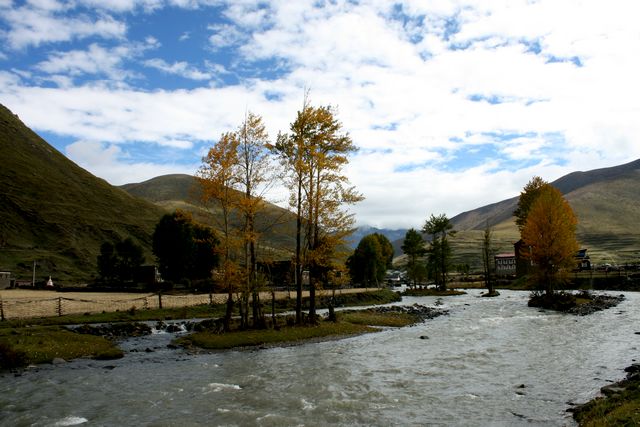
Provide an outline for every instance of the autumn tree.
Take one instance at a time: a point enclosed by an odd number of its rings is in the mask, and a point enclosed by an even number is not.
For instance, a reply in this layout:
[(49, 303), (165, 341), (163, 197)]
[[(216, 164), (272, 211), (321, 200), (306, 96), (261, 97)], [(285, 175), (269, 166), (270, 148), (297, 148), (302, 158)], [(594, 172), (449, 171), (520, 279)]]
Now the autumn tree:
[(351, 256), (347, 259), (347, 266), (352, 279), (357, 283), (361, 283), (366, 286), (375, 285), (377, 288), (384, 279), (386, 271), (391, 267), (393, 256), (393, 246), (386, 236), (378, 233), (374, 233), (363, 237)]
[(436, 286), (439, 290), (446, 290), (446, 284), (447, 276), (451, 262), (452, 250), (448, 238), (454, 236), (456, 232), (453, 230), (453, 226), (445, 214), (436, 216), (432, 214), (425, 224), (422, 230), (425, 233), (431, 235), (431, 239), (430, 246), (428, 250), (428, 268), (430, 272), (435, 280)]
[(527, 250), (522, 255), (529, 258), (536, 267), (534, 273), (538, 283), (548, 296), (553, 294), (554, 288), (565, 281), (567, 274), (575, 265), (575, 257), (578, 247), (575, 235), (577, 220), (570, 205), (563, 197), (560, 191), (549, 184), (544, 184), (537, 189), (537, 195), (530, 205), (521, 236)]
[(348, 134), (342, 132), (342, 125), (335, 117), (333, 107), (312, 107), (305, 96), (304, 108), (297, 113), (296, 120), (290, 125), (290, 134), (280, 134), (275, 145), (271, 147), (281, 160), (286, 172), (286, 180), (291, 192), (290, 202), (296, 213), (296, 251), (294, 261), (296, 269), (296, 320), (301, 323), (301, 302), (302, 286), (301, 279), (303, 267), (308, 267), (310, 280), (309, 316), (311, 321), (315, 322), (315, 292), (326, 280), (326, 273), (330, 267), (330, 256), (352, 230), (354, 223), (353, 215), (344, 210), (343, 206), (362, 200), (362, 196), (351, 186), (342, 171), (348, 162), (348, 156), (357, 150)]
[(259, 215), (267, 206), (264, 196), (273, 181), (273, 176), (268, 145), (268, 136), (261, 117), (249, 111), (236, 131), (223, 134), (218, 142), (209, 151), (198, 174), (203, 185), (203, 195), (206, 202), (214, 201), (222, 213), (218, 217), (223, 236), (223, 267), (221, 274), (228, 296), (226, 317), (230, 318), (233, 307), (233, 289), (240, 291), (240, 303), (241, 327), (249, 327), (249, 298), (251, 298), (253, 327), (264, 326), (264, 321), (259, 294), (260, 287), (257, 271), (257, 247), (260, 235), (256, 222)]
[(232, 132), (224, 133), (203, 159), (203, 164), (198, 171), (197, 175), (202, 186), (202, 199), (205, 204), (214, 203), (219, 212), (216, 216), (221, 236), (220, 254), (221, 264), (217, 276), (227, 294), (226, 310), (223, 322), (225, 331), (229, 331), (234, 307), (234, 293), (237, 289), (241, 280), (240, 268), (238, 262), (238, 253), (239, 239), (238, 234), (232, 223), (233, 215), (237, 210), (240, 194), (235, 188), (240, 180), (240, 171), (238, 161), (238, 151), (239, 141), (236, 134)]
[(538, 176), (534, 176), (525, 186), (520, 194), (516, 210), (514, 211), (515, 221), (521, 233), (525, 225), (530, 208), (544, 186), (549, 184)]
[(274, 177), (268, 146), (269, 142), (267, 133), (261, 117), (249, 112), (236, 132), (238, 140), (238, 146), (239, 186), (242, 196), (239, 200), (238, 209), (243, 218), (242, 233), (246, 288), (252, 299), (252, 305), (253, 327), (263, 325), (263, 317), (259, 295), (259, 283), (257, 273), (257, 256), (256, 247), (259, 237), (259, 231), (256, 226), (257, 215), (265, 209), (266, 205), (264, 195), (273, 181)]
[(406, 233), (401, 249), (408, 259), (407, 266), (407, 276), (413, 285), (424, 280), (426, 275), (426, 268), (420, 259), (426, 255), (425, 241), (424, 240), (421, 233), (411, 227)]

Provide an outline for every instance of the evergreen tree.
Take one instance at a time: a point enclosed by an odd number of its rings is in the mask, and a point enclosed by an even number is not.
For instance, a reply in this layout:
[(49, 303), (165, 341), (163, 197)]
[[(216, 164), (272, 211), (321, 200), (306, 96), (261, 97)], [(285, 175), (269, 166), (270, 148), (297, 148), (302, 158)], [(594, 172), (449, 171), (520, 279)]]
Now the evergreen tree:
[(177, 210), (172, 214), (164, 215), (154, 229), (152, 249), (158, 261), (160, 271), (164, 279), (176, 282), (186, 278), (191, 280), (200, 279), (211, 279), (212, 271), (218, 264), (219, 260), (218, 249), (219, 241), (213, 229), (209, 227), (195, 223), (188, 212)]
[(425, 224), (422, 230), (425, 233), (430, 234), (432, 238), (428, 252), (428, 269), (435, 281), (438, 289), (444, 291), (446, 288), (447, 275), (451, 264), (452, 250), (448, 238), (455, 235), (452, 224), (445, 214), (436, 216), (432, 214)]
[(393, 257), (393, 248), (389, 240), (383, 235), (378, 233), (374, 233), (363, 237), (354, 251), (347, 261), (347, 265), (352, 279), (357, 283), (361, 283), (366, 286), (374, 286), (378, 287), (384, 279), (387, 269), (391, 268), (391, 264)]
[(407, 276), (413, 285), (424, 280), (426, 273), (425, 267), (420, 260), (426, 253), (425, 242), (420, 232), (412, 228), (407, 231), (401, 248), (408, 258), (407, 267)]

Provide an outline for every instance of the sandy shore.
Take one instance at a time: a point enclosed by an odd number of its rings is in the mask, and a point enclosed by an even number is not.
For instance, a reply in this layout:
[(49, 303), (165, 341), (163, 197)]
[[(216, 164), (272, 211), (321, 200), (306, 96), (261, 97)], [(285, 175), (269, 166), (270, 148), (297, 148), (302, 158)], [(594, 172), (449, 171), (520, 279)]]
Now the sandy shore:
[[(159, 299), (156, 294), (146, 293), (126, 293), (82, 292), (60, 292), (41, 290), (8, 289), (0, 291), (1, 308), (5, 319), (55, 316), (61, 314), (70, 314), (121, 311), (127, 310), (133, 307), (137, 309), (158, 308)], [(209, 303), (212, 299), (214, 303), (221, 303), (226, 301), (226, 294), (194, 294), (176, 295), (162, 294), (162, 301), (163, 308), (183, 307)], [(336, 290), (336, 294), (369, 291), (376, 289), (355, 288)], [(276, 292), (276, 299), (295, 298), (295, 292)], [(268, 292), (261, 292), (261, 300), (268, 301), (272, 295)], [(318, 290), (317, 295), (322, 296), (331, 294), (331, 290)], [(308, 296), (309, 292), (305, 291), (302, 296)]]

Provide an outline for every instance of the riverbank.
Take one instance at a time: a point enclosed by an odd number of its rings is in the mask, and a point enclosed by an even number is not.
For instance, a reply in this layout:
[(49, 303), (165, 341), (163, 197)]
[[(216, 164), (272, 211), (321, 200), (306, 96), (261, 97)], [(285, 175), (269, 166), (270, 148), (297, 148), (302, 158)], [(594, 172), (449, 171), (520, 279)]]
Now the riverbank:
[(438, 297), (464, 295), (467, 292), (454, 289), (439, 290), (432, 288), (420, 287), (418, 288), (409, 288), (405, 290), (402, 294), (404, 296), (436, 296)]
[(298, 345), (304, 343), (339, 339), (379, 331), (384, 327), (402, 327), (411, 325), (449, 313), (445, 310), (415, 304), (411, 306), (401, 306), (381, 307), (359, 310), (342, 311), (336, 314), (337, 320), (322, 319), (315, 325), (285, 326), (277, 328), (262, 330), (238, 330), (219, 334), (216, 330), (207, 329), (176, 339), (173, 344), (195, 351), (199, 349), (209, 350), (252, 349)]
[(528, 302), (528, 307), (533, 307), (557, 311), (582, 316), (591, 314), (596, 312), (615, 307), (625, 299), (624, 295), (617, 295), (619, 296), (593, 294), (587, 291), (583, 291), (578, 294), (563, 292), (556, 292), (549, 295), (545, 293), (533, 293)]
[[(572, 316), (527, 307), (528, 292), (501, 291), (499, 298), (480, 298), (480, 291), (468, 291), (467, 295), (442, 298), (443, 305), (436, 305), (439, 297), (406, 297), (400, 305), (420, 304), (449, 310), (449, 314), (410, 327), (384, 328), (379, 332), (330, 341), (270, 349), (184, 351), (167, 347), (171, 340), (185, 333), (157, 333), (121, 342), (125, 358), (111, 361), (80, 360), (1, 375), (0, 397), (3, 425), (51, 425), (74, 416), (86, 419), (86, 425), (168, 424), (183, 425), (187, 413), (189, 423), (201, 425), (305, 425), (312, 419), (316, 425), (535, 425), (556, 426), (577, 425), (566, 411), (570, 402), (583, 403), (591, 399), (599, 388), (625, 376), (621, 369), (638, 356), (640, 313), (640, 294), (625, 293), (626, 300), (617, 307), (588, 316)], [(182, 321), (164, 321), (182, 328)], [(104, 396), (120, 396), (114, 400)], [(149, 326), (159, 329), (153, 321)]]
[[(151, 328), (139, 322), (150, 321), (163, 321), (175, 319), (212, 319), (202, 322), (186, 322), (189, 326), (188, 330), (205, 330), (217, 327), (218, 323), (214, 320), (223, 316), (225, 311), (225, 304), (204, 305), (166, 309), (131, 309), (110, 313), (102, 313), (4, 321), (0, 322), (0, 369), (13, 369), (35, 364), (59, 362), (80, 358), (111, 359), (123, 357), (123, 352), (118, 348), (117, 341), (132, 336), (137, 336), (151, 333)], [(334, 306), (354, 306), (384, 304), (398, 301), (402, 298), (395, 292), (388, 290), (377, 290), (364, 292), (338, 293), (333, 300)], [(290, 311), (294, 308), (295, 300), (289, 299), (275, 300), (275, 314)], [(330, 299), (325, 297), (318, 300), (318, 308), (326, 307)], [(338, 331), (333, 334), (358, 333), (354, 331)], [(70, 330), (66, 325), (83, 325)], [(267, 330), (258, 330), (254, 333), (267, 334)], [(306, 297), (303, 301), (303, 306), (309, 305)], [(97, 323), (101, 325), (90, 326)]]
[(611, 426), (625, 425), (623, 426), (640, 425), (640, 364), (634, 364), (626, 368), (627, 375), (625, 379), (616, 383), (611, 384), (601, 388), (601, 393), (604, 395), (596, 398), (584, 404), (571, 409), (574, 419), (578, 422), (580, 426), (588, 427)]

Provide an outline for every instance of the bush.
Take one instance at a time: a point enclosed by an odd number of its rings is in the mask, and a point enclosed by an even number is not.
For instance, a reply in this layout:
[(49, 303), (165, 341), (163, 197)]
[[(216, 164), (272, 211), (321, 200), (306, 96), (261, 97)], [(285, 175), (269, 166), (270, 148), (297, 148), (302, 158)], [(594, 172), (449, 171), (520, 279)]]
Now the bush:
[(11, 369), (26, 366), (27, 364), (27, 358), (25, 353), (21, 351), (13, 349), (8, 343), (0, 342), (0, 369)]
[(536, 307), (558, 311), (566, 311), (577, 305), (576, 297), (571, 294), (563, 292), (556, 292), (551, 294), (547, 294), (541, 291), (532, 291), (528, 304), (529, 307)]

